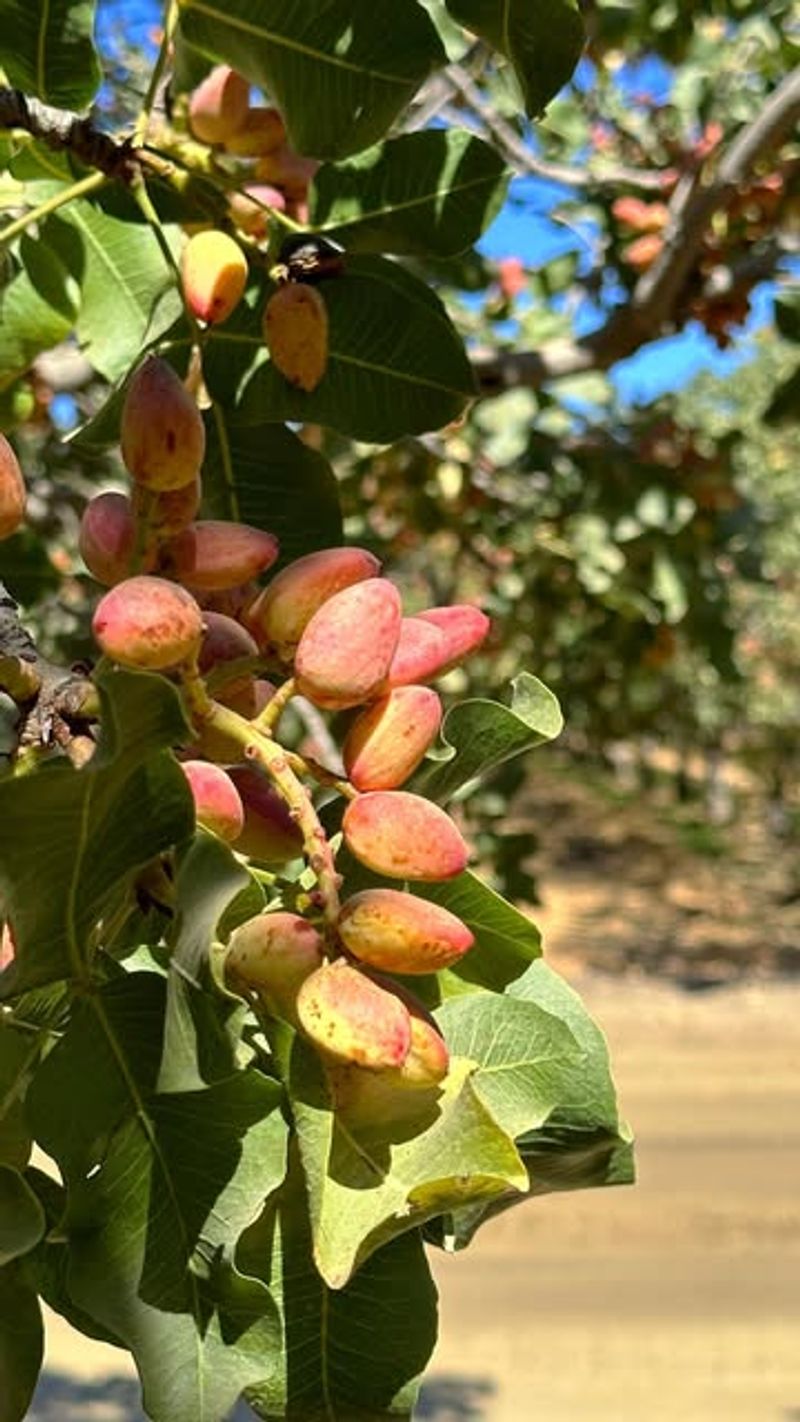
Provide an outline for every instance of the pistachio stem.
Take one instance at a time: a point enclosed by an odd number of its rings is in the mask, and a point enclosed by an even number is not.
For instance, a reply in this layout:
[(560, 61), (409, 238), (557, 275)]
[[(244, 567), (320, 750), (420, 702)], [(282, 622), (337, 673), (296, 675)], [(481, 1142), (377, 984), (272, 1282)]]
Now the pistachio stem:
[(290, 762), (289, 754), (255, 723), (248, 721), (237, 713), (217, 703), (210, 697), (195, 665), (187, 664), (182, 670), (182, 683), (187, 710), (198, 729), (209, 726), (241, 747), (244, 759), (262, 767), (285, 802), (302, 835), (305, 856), (317, 879), (317, 887), (313, 897), (322, 914), (329, 937), (333, 937), (340, 909), (339, 890), (341, 879), (336, 870), (333, 854), (326, 832), (320, 822), (309, 791), (298, 778)]
[(260, 734), (272, 736), (279, 720), (288, 703), (297, 692), (297, 686), (294, 678), (290, 677), (280, 686), (260, 714), (251, 724)]

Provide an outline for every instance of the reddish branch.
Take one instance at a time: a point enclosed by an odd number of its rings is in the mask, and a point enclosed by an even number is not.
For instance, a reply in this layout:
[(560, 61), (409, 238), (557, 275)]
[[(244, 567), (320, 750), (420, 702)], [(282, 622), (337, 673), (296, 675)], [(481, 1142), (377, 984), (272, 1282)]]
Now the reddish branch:
[(473, 359), (482, 392), (487, 395), (516, 386), (537, 388), (547, 382), (589, 370), (606, 369), (661, 334), (673, 316), (701, 253), (705, 234), (715, 213), (725, 208), (752, 174), (760, 158), (773, 151), (800, 120), (800, 68), (793, 70), (770, 95), (756, 118), (733, 138), (713, 171), (688, 176), (678, 185), (672, 200), (663, 249), (651, 268), (641, 276), (628, 303), (617, 312), (598, 331), (579, 341), (568, 339), (545, 344), (539, 351), (495, 353)]

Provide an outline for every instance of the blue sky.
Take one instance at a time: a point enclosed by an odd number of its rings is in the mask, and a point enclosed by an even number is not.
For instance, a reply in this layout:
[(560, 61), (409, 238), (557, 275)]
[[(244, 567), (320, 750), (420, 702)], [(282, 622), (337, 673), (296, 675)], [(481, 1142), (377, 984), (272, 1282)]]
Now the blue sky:
[[(706, 332), (695, 322), (679, 335), (658, 340), (611, 370), (611, 379), (623, 403), (645, 404), (707, 369), (724, 375), (752, 356), (754, 333), (772, 319), (775, 284), (765, 284), (754, 293), (750, 318), (731, 349), (721, 353)], [(553, 219), (550, 212), (563, 192), (551, 184), (522, 178), (512, 184), (509, 200), (480, 244), (480, 250), (492, 260), (515, 254), (531, 267), (541, 267), (561, 252), (576, 251), (585, 257), (589, 238)], [(160, 23), (162, 7), (158, 0), (98, 0), (97, 38), (106, 57), (113, 58), (119, 31), (123, 31), (128, 42), (152, 50), (151, 31)], [(632, 101), (643, 92), (659, 103), (669, 96), (673, 78), (670, 67), (654, 55), (625, 66), (617, 75), (618, 84)], [(581, 61), (574, 79), (580, 89), (590, 89), (594, 81), (594, 66), (587, 60)], [(603, 319), (603, 313), (586, 305), (576, 326), (580, 335)]]

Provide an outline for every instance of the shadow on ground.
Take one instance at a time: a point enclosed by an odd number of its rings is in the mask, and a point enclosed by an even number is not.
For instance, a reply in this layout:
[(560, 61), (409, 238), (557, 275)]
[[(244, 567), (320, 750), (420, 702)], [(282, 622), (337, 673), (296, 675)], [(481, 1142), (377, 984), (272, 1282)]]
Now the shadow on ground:
[(114, 1377), (89, 1381), (77, 1379), (62, 1373), (48, 1372), (41, 1377), (25, 1422), (87, 1422), (90, 1417), (92, 1422), (146, 1422), (139, 1400), (139, 1384), (134, 1378)]
[[(62, 1373), (50, 1372), (42, 1375), (25, 1422), (148, 1422), (140, 1406), (138, 1382), (133, 1378), (113, 1377), (94, 1381), (78, 1380)], [(485, 1403), (494, 1391), (494, 1384), (486, 1379), (471, 1379), (458, 1376), (444, 1375), (432, 1379), (424, 1388), (414, 1417), (421, 1422), (482, 1422)], [(255, 1414), (242, 1402), (230, 1417), (229, 1422), (253, 1422)]]
[(418, 1406), (414, 1414), (415, 1422), (470, 1422), (483, 1422), (485, 1415), (485, 1405), (495, 1392), (495, 1384), (488, 1378), (469, 1378), (452, 1375), (442, 1375), (431, 1378), (423, 1387)]

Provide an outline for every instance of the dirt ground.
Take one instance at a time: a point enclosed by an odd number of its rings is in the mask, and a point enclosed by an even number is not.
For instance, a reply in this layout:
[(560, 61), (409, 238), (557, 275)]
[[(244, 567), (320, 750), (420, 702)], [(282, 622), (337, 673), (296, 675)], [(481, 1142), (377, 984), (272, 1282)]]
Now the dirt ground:
[[(694, 989), (776, 977), (800, 979), (800, 839), (778, 836), (770, 830), (769, 809), (760, 798), (739, 792), (740, 806), (736, 819), (722, 827), (709, 824), (699, 800), (680, 805), (668, 780), (646, 795), (620, 791), (608, 777), (575, 770), (568, 760), (544, 751), (533, 764), (530, 782), (512, 810), (516, 824), (535, 831), (539, 844), (530, 862), (543, 903), (530, 911), (543, 930), (547, 952), (574, 975), (590, 967), (602, 973), (650, 975)], [(793, 809), (800, 825), (800, 800)]]
[[(417, 1415), (428, 1422), (800, 1422), (800, 1116), (797, 1081), (800, 1070), (800, 978), (793, 975), (800, 953), (800, 916), (794, 891), (797, 865), (752, 828), (737, 830), (725, 858), (693, 855), (675, 823), (653, 827), (653, 815), (634, 803), (624, 807), (558, 776), (534, 784), (536, 812), (550, 825), (547, 854), (536, 859), (545, 903), (538, 913), (550, 960), (578, 987), (608, 1036), (624, 1113), (637, 1131), (639, 1180), (636, 1187), (544, 1197), (491, 1222), (469, 1251), (457, 1257), (431, 1256), (441, 1293), (442, 1332)], [(120, 1353), (75, 1336), (60, 1320), (50, 1320), (46, 1370), (29, 1415), (30, 1422), (141, 1422), (135, 1382)]]

